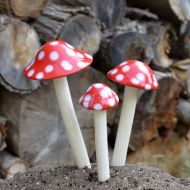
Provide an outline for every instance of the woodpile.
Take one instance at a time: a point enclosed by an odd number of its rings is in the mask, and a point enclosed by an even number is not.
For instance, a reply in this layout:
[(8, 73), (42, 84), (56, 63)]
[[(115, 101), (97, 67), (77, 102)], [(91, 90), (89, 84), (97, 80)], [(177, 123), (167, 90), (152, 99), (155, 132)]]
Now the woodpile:
[[(74, 162), (70, 147), (60, 115), (52, 83), (28, 80), (23, 75), (24, 68), (29, 64), (41, 45), (51, 40), (58, 39), (64, 40), (72, 45), (93, 55), (94, 59), (93, 66), (80, 73), (69, 78), (72, 97), (76, 111), (89, 154), (92, 159), (94, 154), (94, 141), (93, 118), (92, 113), (87, 112), (78, 105), (78, 99), (88, 86), (95, 82), (104, 82), (111, 86), (119, 95), (122, 103), (123, 88), (108, 81), (105, 74), (116, 65), (128, 59), (136, 59), (146, 62), (154, 70), (160, 85), (159, 91), (140, 91), (129, 149), (134, 152), (141, 151), (143, 147), (155, 140), (159, 144), (164, 139), (172, 138), (171, 132), (189, 140), (186, 136), (189, 130), (190, 112), (190, 16), (190, 4), (188, 0), (162, 0), (158, 1), (132, 0), (48, 0), (29, 1), (19, 0), (12, 0), (6, 1), (0, 0), (0, 172), (2, 177), (7, 177), (13, 175), (15, 171), (23, 171), (30, 165), (60, 165), (73, 164)], [(120, 106), (108, 114), (109, 138), (109, 143), (113, 147), (117, 130), (117, 126), (120, 114)], [(135, 160), (139, 161), (135, 155)]]

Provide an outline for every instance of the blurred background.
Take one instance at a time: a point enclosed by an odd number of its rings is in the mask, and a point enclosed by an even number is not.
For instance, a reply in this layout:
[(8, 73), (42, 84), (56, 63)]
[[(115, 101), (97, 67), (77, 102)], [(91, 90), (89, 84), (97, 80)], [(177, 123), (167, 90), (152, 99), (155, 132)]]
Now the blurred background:
[(102, 82), (107, 84), (117, 92), (120, 98), (120, 106), (108, 113), (109, 152), (111, 157), (114, 145), (123, 94), (123, 87), (107, 80), (106, 73), (115, 66), (128, 59), (135, 59), (147, 63), (154, 71), (160, 86), (157, 91), (140, 91), (133, 126), (128, 156), (127, 163), (151, 165), (162, 169), (177, 177), (190, 178), (190, 52), (190, 0), (161, 0), (157, 1), (149, 0), (45, 0), (0, 0), (0, 173), (2, 178), (10, 177), (17, 171), (25, 171), (26, 168), (36, 166), (54, 166), (71, 165), (75, 163), (73, 157), (59, 110), (52, 81), (32, 81), (25, 78), (22, 71), (31, 61), (39, 49), (45, 42), (56, 39), (60, 39), (65, 41), (77, 48), (85, 51), (93, 55), (94, 61), (91, 67), (69, 77), (69, 84), (75, 108), (91, 161), (95, 162), (94, 132), (93, 123), (93, 113), (80, 107), (78, 100), (88, 86), (95, 82)]

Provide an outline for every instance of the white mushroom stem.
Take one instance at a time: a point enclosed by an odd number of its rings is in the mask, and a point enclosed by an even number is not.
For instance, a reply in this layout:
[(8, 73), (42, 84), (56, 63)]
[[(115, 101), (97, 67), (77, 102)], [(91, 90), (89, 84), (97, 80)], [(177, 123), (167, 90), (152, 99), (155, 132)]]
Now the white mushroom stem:
[(133, 122), (136, 105), (137, 99), (137, 90), (138, 89), (126, 86), (125, 87), (123, 101), (123, 103), (121, 111), (120, 119), (116, 138), (115, 145), (113, 153), (112, 161), (111, 165), (114, 166), (124, 166), (126, 161), (127, 152), (129, 143), (130, 136)]
[(103, 182), (110, 178), (109, 165), (108, 145), (107, 138), (107, 122), (106, 111), (94, 111), (94, 118), (95, 136), (96, 154), (97, 163), (98, 173), (98, 180), (101, 182)]
[(65, 76), (64, 78), (54, 79), (54, 84), (57, 97), (60, 108), (61, 113), (63, 120), (68, 136), (71, 146), (78, 168), (82, 168), (86, 166), (90, 168), (90, 163), (89, 159), (85, 145), (81, 132), (79, 124), (76, 115), (72, 101), (67, 79)]

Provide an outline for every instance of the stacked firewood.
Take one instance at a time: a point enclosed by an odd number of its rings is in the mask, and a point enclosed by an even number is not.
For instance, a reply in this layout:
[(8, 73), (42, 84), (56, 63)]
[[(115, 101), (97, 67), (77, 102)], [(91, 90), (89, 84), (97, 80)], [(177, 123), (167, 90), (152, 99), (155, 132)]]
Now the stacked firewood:
[[(136, 59), (147, 63), (154, 71), (161, 87), (156, 91), (142, 91), (139, 96), (130, 144), (130, 150), (137, 151), (153, 140), (167, 138), (171, 133), (178, 132), (187, 139), (190, 117), (190, 74), (190, 4), (188, 0), (162, 0), (156, 1), (134, 0), (48, 0), (29, 1), (19, 0), (0, 1), (0, 129), (0, 171), (3, 177), (11, 176), (16, 171), (24, 171), (29, 165), (50, 165), (73, 164), (74, 162), (62, 122), (54, 92), (51, 82), (43, 82), (27, 80), (23, 75), (23, 70), (43, 44), (50, 40), (59, 39), (63, 40), (77, 48), (85, 51), (93, 55), (94, 59), (92, 67), (70, 78), (70, 86), (76, 110), (88, 150), (89, 154), (92, 158), (94, 153), (93, 116), (78, 106), (78, 99), (84, 90), (93, 82), (105, 82), (122, 95), (123, 88), (108, 81), (105, 74), (115, 66), (128, 59)], [(110, 128), (109, 142), (112, 148), (114, 143), (121, 109), (116, 109), (109, 114), (108, 124)]]

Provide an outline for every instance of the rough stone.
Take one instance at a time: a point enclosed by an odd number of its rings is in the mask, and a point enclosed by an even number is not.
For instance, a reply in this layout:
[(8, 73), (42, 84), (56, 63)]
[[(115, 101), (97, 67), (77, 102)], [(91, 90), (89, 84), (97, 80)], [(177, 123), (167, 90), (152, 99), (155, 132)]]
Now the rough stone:
[(93, 189), (103, 190), (107, 189), (112, 190), (164, 190), (190, 190), (190, 181), (182, 179), (175, 178), (170, 175), (159, 169), (154, 168), (146, 166), (142, 166), (128, 165), (129, 166), (111, 168), (111, 178), (107, 181), (103, 183), (99, 183), (97, 180), (97, 169), (94, 165), (91, 170), (86, 168), (82, 169), (78, 169), (75, 167), (68, 167), (46, 168), (35, 168), (31, 169), (25, 173), (21, 174), (21, 173), (16, 174), (12, 179), (5, 180), (4, 182), (0, 182), (0, 190), (61, 190), (59, 189), (66, 190), (70, 189), (75, 190), (83, 189), (81, 190), (95, 190)]

